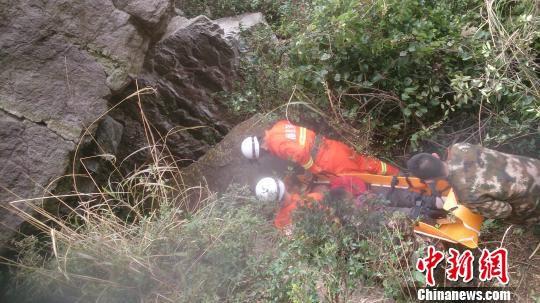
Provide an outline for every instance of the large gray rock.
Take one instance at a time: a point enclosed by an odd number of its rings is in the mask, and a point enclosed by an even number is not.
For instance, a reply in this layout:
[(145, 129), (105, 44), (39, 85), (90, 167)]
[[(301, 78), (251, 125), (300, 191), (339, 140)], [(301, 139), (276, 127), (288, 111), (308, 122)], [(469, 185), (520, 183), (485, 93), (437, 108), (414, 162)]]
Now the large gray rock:
[(45, 122), (51, 130), (72, 141), (78, 138), (84, 126), (95, 119), (106, 107), (105, 97), (111, 93), (108, 88), (119, 89), (127, 83), (129, 73), (136, 74), (141, 70), (149, 40), (140, 35), (134, 25), (129, 22), (130, 15), (115, 8), (109, 0), (81, 1), (9, 1), (1, 4), (0, 44), (2, 69), (0, 73), (0, 108), (13, 114), (35, 122)]
[[(203, 155), (209, 147), (219, 141), (232, 125), (226, 108), (215, 94), (230, 89), (236, 76), (235, 71), (238, 59), (236, 49), (223, 38), (223, 30), (216, 24), (203, 16), (189, 20), (179, 16), (172, 19), (163, 38), (150, 49), (145, 64), (145, 73), (137, 78), (139, 87), (148, 86), (156, 88), (156, 94), (141, 96), (145, 115), (158, 133), (167, 137), (165, 141), (172, 154), (189, 163)], [(133, 102), (127, 102), (111, 115), (126, 126), (118, 155), (121, 159), (136, 150), (148, 145), (137, 104)], [(131, 158), (137, 163), (146, 159), (146, 155), (142, 153)], [(134, 89), (133, 85), (124, 94), (129, 95)]]
[[(105, 97), (110, 93), (106, 85), (106, 75), (102, 66), (98, 63), (87, 53), (76, 46), (66, 41), (61, 35), (53, 34), (52, 36), (44, 37), (34, 43), (3, 48), (7, 54), (1, 58), (0, 83), (0, 109), (4, 111), (36, 123), (43, 123), (53, 132), (68, 140), (77, 140), (84, 126), (90, 123), (107, 109)], [(5, 40), (0, 32), (0, 45)]]
[[(237, 45), (225, 38), (226, 34), (218, 24), (204, 17), (189, 20), (179, 16), (173, 17), (175, 10), (170, 0), (0, 0), (0, 117), (0, 201), (0, 223), (8, 229), (0, 228), (0, 247), (4, 246), (4, 239), (10, 236), (10, 229), (16, 229), (21, 220), (9, 213), (9, 201), (29, 199), (45, 196), (55, 189), (55, 180), (67, 172), (71, 174), (70, 164), (81, 165), (79, 160), (71, 162), (76, 145), (82, 141), (77, 155), (85, 157), (83, 171), (80, 166), (72, 169), (90, 173), (94, 180), (99, 180), (115, 158), (121, 160), (135, 151), (148, 145), (137, 98), (125, 101), (108, 115), (104, 115), (110, 107), (135, 91), (137, 87), (153, 86), (156, 93), (142, 96), (140, 105), (153, 130), (157, 144), (166, 144), (181, 165), (191, 163), (200, 157), (229, 131), (233, 121), (226, 108), (219, 100), (219, 93), (230, 89), (235, 78), (238, 59)], [(131, 157), (129, 164), (136, 166), (147, 160), (147, 155), (141, 153)], [(77, 185), (79, 190), (94, 191), (94, 184), (87, 178)], [(227, 22), (224, 27), (230, 35), (236, 21)], [(67, 191), (69, 185), (61, 184)]]
[(144, 0), (113, 0), (114, 5), (119, 9), (131, 15), (144, 27), (149, 27), (153, 30), (159, 30), (163, 28), (172, 16), (173, 8), (172, 4), (170, 0), (156, 0), (152, 1)]
[(126, 12), (116, 9), (110, 0), (77, 1), (65, 0), (58, 0), (54, 1), (47, 1), (52, 18), (52, 25), (55, 31), (59, 31), (94, 57), (106, 70), (108, 76), (107, 83), (110, 88), (114, 90), (122, 89), (121, 84), (127, 84), (127, 77), (131, 74), (135, 75), (140, 72), (150, 39), (142, 34), (130, 20), (131, 16)]
[[(29, 201), (15, 201), (30, 198), (47, 197), (54, 187), (46, 187), (56, 178), (63, 175), (68, 164), (69, 159), (68, 155), (75, 145), (72, 141), (67, 140), (53, 132), (44, 125), (10, 115), (0, 110), (0, 158), (2, 162), (0, 166), (0, 190), (1, 204), (0, 219), (2, 229), (0, 233), (0, 244), (4, 245), (5, 241), (11, 237), (12, 233), (11, 229), (17, 227), (24, 220), (11, 212), (17, 210), (28, 211), (30, 207), (28, 203), (40, 203), (41, 199)], [(15, 208), (9, 206), (8, 201), (12, 201)]]
[[(108, 100), (113, 92), (121, 89), (129, 84), (130, 76), (140, 73), (151, 37), (141, 33), (130, 14), (116, 8), (110, 0), (83, 1), (79, 0), (0, 0), (0, 91), (0, 159), (2, 172), (0, 176), (0, 213), (1, 225), (13, 230), (20, 221), (6, 210), (7, 202), (20, 199), (37, 197), (47, 194), (43, 189), (52, 181), (65, 173), (70, 161), (70, 156), (81, 136), (89, 126), (92, 133), (101, 115), (108, 109)], [(2, 228), (0, 234), (8, 236), (10, 232)]]

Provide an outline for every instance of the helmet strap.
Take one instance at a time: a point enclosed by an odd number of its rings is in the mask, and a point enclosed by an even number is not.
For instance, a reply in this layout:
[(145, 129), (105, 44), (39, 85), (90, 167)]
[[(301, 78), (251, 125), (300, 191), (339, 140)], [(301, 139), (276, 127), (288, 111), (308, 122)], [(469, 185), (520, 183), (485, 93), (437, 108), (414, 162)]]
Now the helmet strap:
[(252, 147), (252, 159), (255, 159), (256, 157), (255, 142), (255, 136), (253, 136), (251, 137)]
[(273, 178), (273, 179), (276, 184), (277, 191), (276, 189), (277, 196), (276, 199), (279, 203), (280, 199), (280, 197), (281, 193), (280, 190), (279, 181), (275, 178)]

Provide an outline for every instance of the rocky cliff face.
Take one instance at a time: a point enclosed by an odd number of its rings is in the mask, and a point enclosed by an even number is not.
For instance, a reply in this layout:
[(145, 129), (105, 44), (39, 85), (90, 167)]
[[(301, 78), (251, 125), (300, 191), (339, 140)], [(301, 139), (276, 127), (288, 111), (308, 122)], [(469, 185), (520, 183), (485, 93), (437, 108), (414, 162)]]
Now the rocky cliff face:
[[(238, 50), (218, 24), (204, 17), (200, 17), (190, 20), (177, 16), (171, 0), (95, 0), (89, 1), (69, 0), (0, 0), (0, 121), (0, 220), (7, 229), (0, 230), (2, 247), (10, 234), (7, 230), (16, 228), (22, 220), (9, 211), (11, 201), (47, 196), (54, 188), (52, 182), (68, 172), (73, 152), (79, 143), (86, 144), (82, 137), (91, 134), (107, 153), (116, 154), (120, 158), (145, 145), (138, 108), (134, 102), (126, 102), (107, 115), (107, 111), (125, 96), (133, 93), (137, 83), (139, 87), (150, 86), (155, 88), (156, 94), (143, 96), (142, 103), (147, 117), (154, 126), (157, 133), (164, 134), (175, 128), (206, 126), (198, 130), (174, 132), (167, 141), (174, 154), (182, 159), (196, 159), (229, 130), (231, 123), (225, 108), (214, 94), (228, 89), (234, 79)], [(26, 201), (12, 204), (24, 210)]]

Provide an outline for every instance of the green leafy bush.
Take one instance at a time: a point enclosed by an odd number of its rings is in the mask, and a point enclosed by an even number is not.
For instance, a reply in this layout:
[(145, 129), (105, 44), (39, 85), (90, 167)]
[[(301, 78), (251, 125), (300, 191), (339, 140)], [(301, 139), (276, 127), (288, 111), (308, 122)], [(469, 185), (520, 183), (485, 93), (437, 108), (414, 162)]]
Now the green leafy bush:
[(348, 201), (333, 200), (328, 198), (322, 202), (322, 207), (304, 207), (295, 213), (295, 225), (291, 236), (283, 238), (280, 243), (279, 254), (275, 260), (271, 262), (266, 279), (267, 287), (266, 300), (274, 302), (351, 302), (352, 298), (367, 300), (368, 294), (357, 294), (366, 285), (383, 285), (384, 293), (377, 293), (378, 297), (370, 297), (371, 300), (379, 300), (385, 296), (404, 301), (410, 294), (407, 287), (413, 287), (416, 281), (407, 262), (415, 250), (419, 248), (418, 243), (411, 240), (411, 234), (403, 229), (403, 224), (408, 221), (398, 213), (394, 214), (383, 210), (377, 211), (369, 211), (364, 208), (356, 208)]
[[(506, 145), (519, 146), (520, 152), (537, 154), (540, 111), (538, 50), (540, 17), (534, 1), (496, 1), (462, 0), (457, 1), (377, 0), (360, 1), (352, 0), (311, 0), (282, 3), (277, 34), (281, 39), (276, 49), (255, 47), (253, 64), (246, 74), (249, 96), (243, 95), (243, 103), (260, 109), (259, 103), (283, 104), (295, 89), (304, 95), (300, 101), (311, 102), (329, 115), (334, 122), (360, 128), (367, 126), (374, 133), (373, 142), (390, 148), (410, 144), (416, 150), (423, 139), (437, 140), (440, 146), (447, 146), (456, 141), (482, 142), (489, 146), (502, 147)], [(262, 75), (266, 81), (263, 86), (257, 85)], [(285, 93), (269, 93), (269, 87)]]
[(241, 81), (236, 82), (234, 89), (230, 92), (225, 94), (224, 98), (232, 111), (240, 117), (246, 118), (259, 111), (268, 112), (283, 104), (285, 100), (289, 97), (290, 82), (280, 79), (280, 73), (275, 69), (280, 63), (281, 56), (287, 51), (286, 46), (278, 42), (271, 28), (267, 26), (262, 26), (248, 31), (242, 31), (240, 34), (242, 41), (248, 41), (245, 46), (244, 51), (240, 59), (239, 70)]
[[(319, 95), (324, 96), (324, 87), (321, 83), (327, 82), (330, 88), (350, 98), (341, 101), (346, 107), (385, 103), (363, 118), (363, 123), (370, 121), (391, 137), (404, 132), (415, 135), (412, 142), (426, 134), (417, 131), (428, 130), (431, 125), (445, 119), (455, 110), (477, 111), (481, 103), (490, 110), (504, 114), (502, 119), (524, 122), (538, 118), (539, 95), (535, 91), (533, 83), (539, 84), (533, 69), (535, 54), (531, 40), (535, 32), (531, 26), (538, 25), (538, 18), (532, 1), (523, 1), (518, 4), (503, 1), (497, 8), (483, 7), (484, 2), (471, 0), (459, 1), (358, 1), (346, 0), (320, 1), (314, 0), (309, 13), (309, 24), (299, 36), (291, 32), (290, 66), (293, 80)], [(513, 38), (519, 45), (507, 46), (509, 37), (502, 36), (503, 28), (519, 36)], [(500, 33), (494, 33), (491, 22), (498, 22)], [(508, 64), (516, 64), (515, 69), (507, 73)], [(489, 19), (487, 26), (483, 18)], [(320, 102), (329, 102), (323, 98)]]

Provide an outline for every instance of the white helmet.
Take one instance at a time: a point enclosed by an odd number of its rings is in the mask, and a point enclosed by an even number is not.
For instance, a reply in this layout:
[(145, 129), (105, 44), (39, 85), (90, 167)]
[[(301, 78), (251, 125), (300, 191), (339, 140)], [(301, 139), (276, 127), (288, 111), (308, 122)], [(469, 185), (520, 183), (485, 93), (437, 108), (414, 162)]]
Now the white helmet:
[(241, 149), (242, 153), (246, 158), (251, 159), (255, 159), (259, 158), (259, 150), (260, 152), (259, 146), (259, 142), (256, 136), (251, 136), (244, 139), (241, 145)]
[(257, 198), (262, 201), (267, 202), (281, 201), (285, 193), (285, 187), (284, 183), (280, 180), (276, 178), (267, 177), (260, 180), (257, 184), (255, 190)]

